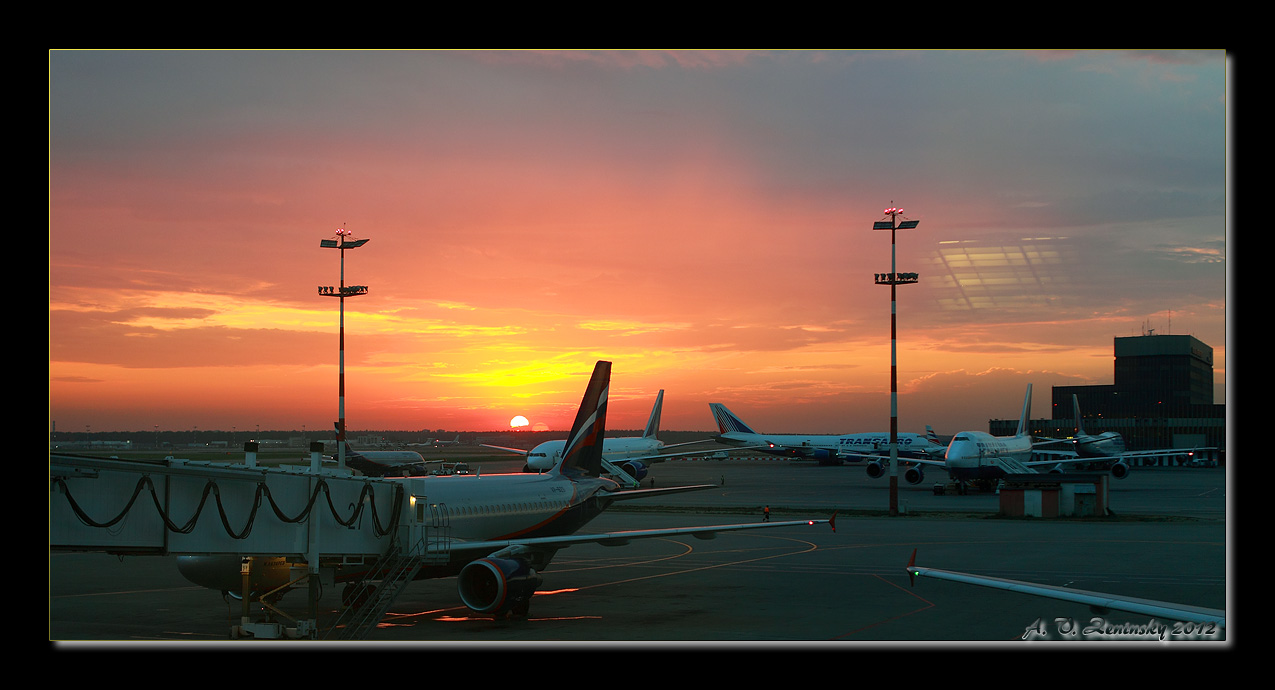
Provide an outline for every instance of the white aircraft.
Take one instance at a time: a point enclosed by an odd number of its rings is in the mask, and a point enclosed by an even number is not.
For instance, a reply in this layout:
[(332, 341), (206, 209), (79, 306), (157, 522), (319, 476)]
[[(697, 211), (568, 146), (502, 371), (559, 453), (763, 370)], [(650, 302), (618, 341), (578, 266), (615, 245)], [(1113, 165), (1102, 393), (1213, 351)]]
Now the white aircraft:
[(1225, 628), (1225, 611), (1179, 604), (1027, 582), (917, 566), (915, 548), (906, 569), (913, 587), (917, 576), (921, 576), (989, 587), (1088, 605), (1091, 609), (1100, 614), (1113, 610), (1174, 620), (1210, 624)]
[(457, 434), (454, 440), (448, 441), (437, 439), (433, 440), (431, 444), (434, 447), (445, 447), (457, 445), (460, 445), (460, 434)]
[[(475, 612), (499, 616), (508, 613), (527, 615), (529, 601), (542, 581), (540, 574), (559, 549), (582, 543), (620, 545), (634, 539), (689, 535), (708, 540), (720, 532), (828, 523), (835, 530), (835, 514), (828, 520), (806, 520), (574, 534), (615, 501), (714, 487), (707, 485), (622, 491), (617, 482), (600, 476), (611, 362), (598, 361), (568, 439), (562, 461), (547, 472), (538, 474), (460, 475), (445, 477), (397, 478), (411, 496), (429, 496), (429, 508), (449, 524), (450, 538), (443, 543), (428, 543), (426, 554), (448, 556), (444, 565), (423, 564), (415, 580), (456, 576), (461, 601)], [(228, 592), (241, 591), (240, 557), (233, 556), (188, 556), (179, 558), (179, 569), (187, 579), (199, 585)], [(267, 592), (289, 583), (289, 565), (284, 558), (266, 559), (267, 567), (251, 572), (247, 587), (256, 592)], [(367, 566), (346, 566), (337, 567), (337, 581), (357, 580), (367, 574)]]
[[(661, 453), (667, 449), (704, 442), (698, 441), (670, 445), (666, 445), (656, 437), (659, 428), (664, 390), (660, 390), (642, 437), (621, 437), (604, 439), (602, 465), (607, 472), (622, 480), (630, 487), (636, 487), (647, 474), (649, 461), (682, 455), (682, 453)], [(567, 440), (550, 440), (542, 443), (530, 450), (482, 444), (486, 447), (522, 455), (528, 459), (523, 472), (541, 472), (551, 470), (562, 459)]]
[[(1122, 435), (1118, 432), (1110, 431), (1094, 435), (1087, 434), (1084, 430), (1077, 396), (1073, 394), (1073, 408), (1076, 425), (1076, 435), (1066, 439), (1042, 439), (1035, 443), (1035, 455), (1053, 455), (1059, 458), (1078, 458), (1086, 460), (1111, 460), (1110, 472), (1116, 479), (1124, 479), (1131, 469), (1126, 460), (1132, 458), (1170, 457), (1181, 456), (1191, 460), (1198, 450), (1214, 450), (1210, 448), (1174, 449), (1164, 449), (1141, 451), (1128, 451)], [(1047, 446), (1069, 445), (1073, 447), (1069, 450), (1047, 450)]]
[(955, 435), (946, 450), (943, 460), (939, 461), (922, 458), (909, 458), (913, 466), (904, 471), (904, 478), (910, 485), (923, 482), (925, 466), (943, 468), (951, 479), (961, 482), (989, 482), (998, 480), (1009, 474), (1028, 474), (1041, 472), (1040, 468), (1049, 467), (1044, 473), (1059, 473), (1065, 471), (1065, 465), (1092, 460), (1070, 453), (1043, 460), (1032, 460), (1035, 447), (1028, 428), (1031, 406), (1032, 384), (1028, 384), (1018, 427), (1014, 436), (997, 437), (983, 431), (964, 431)]
[[(926, 467), (936, 467), (944, 469), (952, 479), (959, 481), (988, 481), (998, 479), (1007, 474), (1034, 472), (1026, 464), (1032, 453), (1032, 441), (1027, 428), (1030, 406), (1032, 385), (1028, 384), (1022, 414), (1015, 436), (997, 437), (981, 431), (964, 431), (955, 435), (947, 447), (942, 458), (937, 460), (926, 457), (909, 457), (908, 462), (912, 464), (903, 471), (903, 477), (909, 484), (916, 485), (924, 481), (924, 471)], [(878, 463), (868, 465), (868, 476), (875, 478), (882, 476), (884, 468)]]
[[(942, 466), (951, 478), (960, 481), (996, 480), (1008, 474), (1030, 473), (1034, 471), (1028, 467), (1033, 446), (1028, 427), (1031, 407), (1032, 384), (1028, 383), (1020, 419), (1015, 435), (1006, 437), (997, 437), (983, 431), (964, 431), (955, 435), (948, 446), (942, 462), (934, 463), (922, 463)], [(905, 473), (905, 479), (914, 484), (923, 480), (923, 466), (916, 466)], [(915, 481), (907, 474), (916, 469)]]
[[(888, 458), (890, 434), (881, 432), (814, 436), (766, 434), (758, 433), (722, 404), (710, 402), (709, 406), (719, 429), (719, 435), (713, 439), (723, 444), (757, 449), (764, 453), (782, 456), (817, 459), (821, 465), (840, 465), (845, 461), (871, 460), (868, 470), (870, 476), (880, 476), (873, 471), (883, 471), (879, 462), (883, 456)], [(927, 434), (898, 433), (899, 456), (904, 458), (921, 457), (940, 457), (944, 450), (932, 428), (927, 425)]]

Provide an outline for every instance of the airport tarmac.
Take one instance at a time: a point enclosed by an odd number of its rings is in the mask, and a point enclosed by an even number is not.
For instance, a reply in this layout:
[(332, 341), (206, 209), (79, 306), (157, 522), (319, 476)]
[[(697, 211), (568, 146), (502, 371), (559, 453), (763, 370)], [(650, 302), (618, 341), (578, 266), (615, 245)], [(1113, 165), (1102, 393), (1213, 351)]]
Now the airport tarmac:
[[(619, 547), (580, 545), (561, 550), (543, 576), (545, 580), (526, 620), (476, 618), (458, 602), (455, 578), (412, 582), (365, 644), (500, 645), (637, 642), (679, 648), (690, 642), (728, 649), (741, 645), (806, 649), (862, 643), (913, 644), (1092, 641), (1158, 645), (1168, 640), (1217, 645), (1225, 633), (1202, 636), (1181, 628), (1147, 628), (1148, 618), (1115, 612), (1099, 616), (1079, 605), (943, 581), (921, 580), (910, 586), (904, 567), (915, 547), (920, 565), (1216, 608), (1228, 608), (1225, 469), (1141, 468), (1110, 488), (1115, 520), (1052, 520), (996, 518), (996, 494), (934, 496), (931, 476), (921, 486), (900, 485), (900, 503), (909, 514), (893, 518), (862, 513), (887, 507), (888, 482), (869, 479), (861, 467), (818, 467), (811, 463), (765, 460), (662, 462), (651, 471), (657, 486), (707, 483), (713, 489), (657, 499), (658, 506), (618, 505), (587, 525), (587, 532), (761, 520), (760, 506), (770, 504), (776, 520), (825, 517), (840, 509), (835, 533), (825, 525), (723, 534), (710, 541), (689, 537), (643, 540)], [(55, 553), (50, 556), (50, 640), (288, 645), (281, 641), (228, 641), (230, 626), (238, 622), (242, 604), (184, 581), (171, 557), (116, 557), (89, 553)], [(318, 605), (319, 626), (335, 618), (338, 592), (327, 592)], [(305, 616), (304, 592), (286, 595), (280, 608), (292, 615)]]

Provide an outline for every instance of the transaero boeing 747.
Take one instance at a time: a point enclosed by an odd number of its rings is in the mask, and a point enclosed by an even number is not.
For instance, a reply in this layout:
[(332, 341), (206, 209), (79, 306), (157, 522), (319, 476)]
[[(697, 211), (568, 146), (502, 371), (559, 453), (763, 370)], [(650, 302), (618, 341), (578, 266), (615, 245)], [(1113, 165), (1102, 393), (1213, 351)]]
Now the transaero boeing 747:
[[(825, 465), (839, 465), (846, 461), (870, 460), (869, 475), (874, 477), (873, 468), (881, 469), (881, 459), (889, 456), (890, 434), (877, 432), (836, 435), (807, 436), (758, 433), (722, 404), (710, 402), (709, 406), (719, 429), (719, 435), (713, 439), (723, 444), (756, 449), (763, 453), (782, 456), (814, 459)], [(926, 436), (913, 433), (898, 433), (899, 456), (904, 459), (935, 457), (941, 457), (945, 447), (937, 441), (936, 433), (927, 426)]]
[[(531, 597), (542, 581), (541, 574), (559, 549), (582, 543), (617, 545), (636, 539), (690, 535), (704, 539), (730, 531), (830, 524), (835, 530), (835, 518), (788, 521), (577, 534), (582, 527), (616, 501), (711, 488), (705, 485), (624, 491), (616, 481), (600, 477), (611, 362), (598, 361), (583, 398), (560, 462), (547, 472), (538, 474), (475, 475), (440, 477), (400, 477), (378, 480), (402, 483), (410, 496), (428, 496), (431, 510), (442, 511), (450, 528), (450, 539), (424, 547), (429, 557), (414, 579), (456, 576), (460, 600), (476, 613), (494, 615), (526, 615)], [(243, 589), (239, 556), (187, 556), (179, 559), (179, 569), (187, 579), (202, 586), (230, 592)], [(270, 559), (271, 566), (251, 573), (250, 590), (261, 593), (287, 585), (291, 565), (284, 558)], [(342, 565), (336, 569), (336, 580), (349, 582), (368, 575), (367, 566)]]

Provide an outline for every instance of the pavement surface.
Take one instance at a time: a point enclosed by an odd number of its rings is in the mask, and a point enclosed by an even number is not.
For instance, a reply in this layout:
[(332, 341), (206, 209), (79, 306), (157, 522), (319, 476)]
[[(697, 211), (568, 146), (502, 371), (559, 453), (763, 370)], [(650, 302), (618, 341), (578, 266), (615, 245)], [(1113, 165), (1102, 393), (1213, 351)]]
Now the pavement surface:
[[(1139, 468), (1127, 479), (1110, 483), (1114, 519), (998, 518), (996, 494), (935, 495), (932, 485), (946, 481), (941, 472), (917, 486), (900, 485), (901, 517), (886, 517), (888, 482), (869, 479), (862, 467), (819, 467), (809, 463), (768, 460), (662, 462), (651, 471), (657, 486), (712, 484), (708, 490), (617, 505), (589, 524), (586, 532), (759, 521), (763, 504), (771, 506), (773, 520), (826, 517), (839, 510), (835, 532), (825, 524), (725, 534), (709, 541), (688, 537), (642, 540), (620, 547), (581, 545), (561, 550), (548, 569), (526, 620), (475, 617), (459, 603), (454, 578), (412, 582), (365, 643), (228, 639), (231, 626), (239, 622), (242, 604), (183, 580), (172, 557), (118, 557), (95, 553), (50, 553), (49, 639), (68, 649), (107, 643), (167, 645), (310, 645), (542, 646), (557, 649), (636, 643), (671, 649), (702, 646), (723, 649), (823, 649), (847, 645), (1060, 644), (1068, 641), (1161, 646), (1166, 642), (1226, 646), (1235, 629), (1204, 636), (1179, 628), (1147, 633), (1148, 618), (1115, 612), (1099, 615), (1083, 606), (944, 581), (922, 580), (910, 585), (904, 566), (915, 548), (919, 565), (1222, 609), (1228, 608), (1228, 531), (1225, 469)], [(318, 602), (319, 627), (336, 618), (340, 593), (329, 590)], [(279, 607), (291, 616), (307, 617), (304, 591), (287, 595)]]

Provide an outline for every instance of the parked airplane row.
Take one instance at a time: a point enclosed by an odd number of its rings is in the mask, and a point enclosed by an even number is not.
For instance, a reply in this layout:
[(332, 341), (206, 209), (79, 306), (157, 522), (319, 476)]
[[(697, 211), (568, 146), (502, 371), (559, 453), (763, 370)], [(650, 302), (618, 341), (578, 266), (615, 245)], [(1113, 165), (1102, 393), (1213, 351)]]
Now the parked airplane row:
[[(548, 466), (533, 473), (439, 477), (400, 477), (414, 495), (429, 495), (432, 507), (447, 512), (452, 535), (447, 544), (429, 544), (430, 553), (446, 556), (443, 563), (422, 566), (415, 579), (456, 576), (460, 600), (476, 613), (527, 615), (530, 599), (543, 581), (541, 574), (559, 550), (580, 543), (624, 544), (634, 539), (687, 535), (708, 539), (721, 532), (827, 523), (835, 529), (835, 518), (628, 531), (578, 535), (582, 527), (616, 501), (711, 488), (707, 485), (629, 490), (601, 475), (609, 441), (644, 441), (646, 445), (615, 443), (615, 450), (668, 448), (652, 442), (658, 427), (663, 395), (661, 390), (643, 436), (636, 439), (605, 439), (610, 362), (598, 361), (567, 439), (543, 444), (527, 454), (529, 467), (535, 461)], [(908, 435), (908, 459), (918, 471), (925, 466), (942, 466), (953, 477), (979, 479), (1093, 459), (1079, 456), (1037, 462), (1029, 460), (1034, 445), (1027, 431), (1032, 389), (1028, 384), (1017, 433), (1005, 438), (975, 431), (959, 432), (944, 450), (933, 436)], [(758, 434), (722, 405), (711, 405), (721, 433), (717, 441), (741, 447), (758, 447), (769, 453), (802, 457), (879, 460), (888, 450), (888, 435), (856, 434), (826, 437)], [(1214, 621), (1225, 627), (1224, 613), (1177, 607), (1144, 610), (1138, 600), (918, 567), (914, 556), (908, 567), (909, 576), (926, 575), (1131, 611), (1156, 611), (1185, 620)], [(231, 593), (244, 586), (238, 556), (190, 556), (178, 558), (180, 573), (196, 584)], [(283, 558), (274, 558), (250, 574), (248, 586), (257, 594), (288, 586), (292, 566)], [(386, 471), (397, 459), (410, 461), (398, 469), (415, 466), (410, 457), (385, 455), (399, 451), (350, 452), (346, 460), (374, 463), (370, 471)], [(336, 581), (350, 582), (372, 575), (366, 566), (341, 565), (336, 568)], [(1085, 443), (1088, 436), (1080, 429), (1073, 446), (1103, 448), (1104, 444)], [(1108, 435), (1106, 448), (1120, 447)], [(1097, 457), (1122, 459), (1114, 453)]]
[[(913, 433), (897, 433), (898, 457), (909, 465), (903, 473), (904, 480), (913, 485), (923, 483), (925, 468), (942, 468), (951, 479), (961, 482), (991, 482), (1012, 474), (1040, 472), (1056, 473), (1066, 471), (1068, 465), (1099, 460), (1111, 461), (1110, 472), (1117, 479), (1126, 478), (1130, 469), (1127, 459), (1191, 455), (1194, 450), (1170, 449), (1127, 452), (1123, 437), (1114, 431), (1092, 436), (1085, 433), (1077, 398), (1073, 395), (1077, 432), (1072, 438), (1033, 440), (1028, 427), (1031, 407), (1032, 385), (1028, 384), (1017, 430), (1012, 436), (997, 437), (982, 431), (963, 431), (955, 434), (949, 444), (943, 445), (929, 424), (925, 436)], [(817, 459), (821, 464), (866, 461), (867, 474), (874, 479), (883, 476), (889, 455), (890, 434), (881, 432), (815, 436), (762, 434), (754, 430), (721, 403), (709, 403), (720, 432), (714, 439), (727, 445), (757, 449), (764, 453), (792, 457)], [(1054, 450), (1061, 445), (1071, 445), (1070, 449)]]
[[(634, 539), (689, 535), (708, 540), (720, 532), (827, 524), (835, 528), (835, 518), (771, 522), (581, 534), (576, 532), (616, 501), (711, 488), (705, 485), (652, 489), (624, 489), (615, 481), (601, 477), (611, 362), (597, 362), (559, 461), (546, 472), (530, 473), (388, 478), (403, 482), (410, 495), (428, 496), (432, 509), (445, 511), (451, 537), (443, 543), (428, 542), (427, 555), (443, 557), (444, 564), (423, 565), (414, 579), (456, 576), (461, 601), (477, 613), (526, 615), (531, 597), (542, 581), (541, 575), (559, 549), (582, 543), (623, 544)], [(239, 556), (188, 556), (179, 558), (179, 570), (187, 579), (199, 585), (232, 593), (243, 589)], [(282, 558), (266, 559), (268, 566), (249, 573), (249, 587), (258, 594), (288, 585), (290, 565)], [(335, 579), (348, 582), (370, 575), (366, 566), (338, 565)]]
[[(925, 435), (898, 432), (898, 457), (908, 465), (901, 476), (911, 485), (923, 483), (926, 468), (942, 468), (951, 479), (962, 482), (992, 482), (1010, 474), (1066, 471), (1068, 464), (1110, 460), (1109, 472), (1118, 480), (1129, 476), (1128, 459), (1188, 455), (1193, 451), (1180, 449), (1128, 451), (1121, 434), (1111, 431), (1096, 435), (1085, 434), (1077, 397), (1072, 396), (1077, 433), (1068, 439), (1033, 439), (1029, 432), (1032, 386), (1028, 384), (1018, 427), (1013, 436), (998, 437), (982, 431), (960, 431), (945, 446), (928, 424)], [(602, 465), (608, 475), (633, 489), (647, 476), (651, 463), (685, 454), (668, 450), (712, 441), (740, 449), (750, 449), (777, 456), (813, 459), (824, 465), (840, 465), (846, 462), (866, 462), (866, 472), (874, 479), (885, 475), (889, 456), (889, 432), (869, 432), (828, 435), (761, 434), (721, 403), (708, 404), (720, 433), (709, 439), (665, 446), (658, 438), (664, 391), (660, 389), (643, 434), (638, 437), (621, 437), (604, 439)], [(347, 465), (369, 476), (422, 476), (430, 473), (426, 465), (432, 464), (413, 451), (355, 451), (347, 446)], [(529, 450), (485, 444), (481, 446), (525, 456), (524, 472), (547, 472), (557, 465), (563, 456), (567, 440), (548, 440)]]

